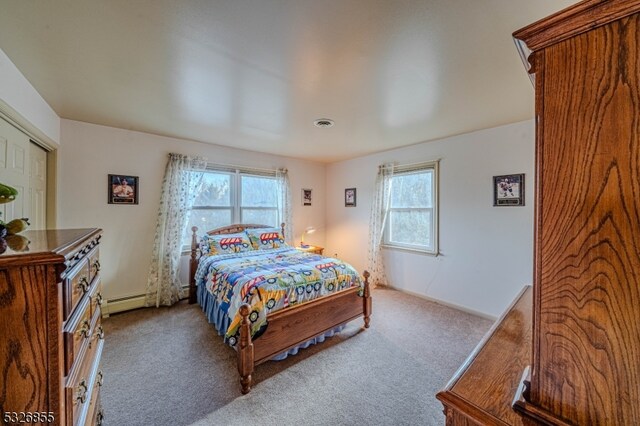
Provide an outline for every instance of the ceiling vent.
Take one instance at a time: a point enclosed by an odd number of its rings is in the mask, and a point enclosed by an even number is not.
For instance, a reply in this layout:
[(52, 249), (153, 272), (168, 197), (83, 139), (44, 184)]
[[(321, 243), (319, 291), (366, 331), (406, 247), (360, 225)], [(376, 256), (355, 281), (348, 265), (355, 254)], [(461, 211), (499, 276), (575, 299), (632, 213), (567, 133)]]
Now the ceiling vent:
[(314, 125), (317, 127), (322, 128), (326, 128), (331, 127), (334, 125), (334, 121), (330, 119), (322, 118), (324, 119), (318, 119), (314, 121)]

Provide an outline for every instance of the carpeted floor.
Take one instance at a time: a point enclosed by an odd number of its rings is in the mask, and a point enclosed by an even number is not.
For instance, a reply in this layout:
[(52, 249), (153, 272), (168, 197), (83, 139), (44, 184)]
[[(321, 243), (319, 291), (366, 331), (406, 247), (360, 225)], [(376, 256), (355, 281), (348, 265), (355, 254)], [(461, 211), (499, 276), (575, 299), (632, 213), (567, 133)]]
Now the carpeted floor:
[(183, 302), (171, 308), (143, 309), (113, 316), (104, 321), (106, 338), (102, 364), (105, 375), (102, 397), (106, 425), (300, 425), (443, 425), (442, 405), (435, 398), (435, 393), (443, 387), (492, 324), (488, 320), (392, 290), (377, 289), (373, 291), (374, 304), (371, 327), (364, 332), (362, 319), (351, 322), (342, 333), (282, 361), (268, 362), (257, 367), (254, 376), (254, 387), (250, 394), (243, 396), (239, 391), (235, 352), (224, 344), (197, 305), (188, 305)]

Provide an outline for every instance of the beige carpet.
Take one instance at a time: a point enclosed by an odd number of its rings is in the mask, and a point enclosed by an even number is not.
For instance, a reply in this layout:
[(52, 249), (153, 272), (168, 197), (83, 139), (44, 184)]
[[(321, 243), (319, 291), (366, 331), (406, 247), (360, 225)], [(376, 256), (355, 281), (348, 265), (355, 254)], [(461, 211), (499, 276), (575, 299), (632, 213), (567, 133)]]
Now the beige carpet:
[(268, 362), (257, 367), (254, 377), (254, 388), (250, 394), (242, 396), (239, 391), (235, 352), (224, 344), (198, 306), (181, 303), (171, 308), (145, 309), (117, 315), (105, 320), (106, 340), (103, 362), (105, 381), (102, 394), (106, 425), (301, 425), (443, 425), (442, 405), (435, 398), (435, 393), (443, 387), (491, 325), (488, 320), (391, 290), (373, 290), (374, 305), (371, 328), (365, 331), (360, 320), (352, 321), (342, 333), (282, 361)]

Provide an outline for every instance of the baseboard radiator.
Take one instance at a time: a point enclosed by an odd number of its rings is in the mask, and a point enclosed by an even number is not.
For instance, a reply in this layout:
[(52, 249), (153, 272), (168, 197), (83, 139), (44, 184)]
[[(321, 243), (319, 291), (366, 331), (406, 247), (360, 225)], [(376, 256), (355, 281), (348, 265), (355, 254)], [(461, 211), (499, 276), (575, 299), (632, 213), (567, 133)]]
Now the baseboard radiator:
[[(112, 314), (124, 312), (145, 307), (146, 294), (142, 294), (140, 295), (135, 295), (121, 298), (105, 300), (102, 306), (102, 314), (103, 318), (107, 318)], [(187, 298), (189, 289), (187, 284), (182, 286), (181, 300)]]

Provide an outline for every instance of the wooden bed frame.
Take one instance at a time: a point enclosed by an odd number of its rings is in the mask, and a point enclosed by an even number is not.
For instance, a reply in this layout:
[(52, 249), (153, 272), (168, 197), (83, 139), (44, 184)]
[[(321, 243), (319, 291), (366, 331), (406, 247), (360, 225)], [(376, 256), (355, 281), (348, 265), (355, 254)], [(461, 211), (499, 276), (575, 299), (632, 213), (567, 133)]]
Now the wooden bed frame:
[[(246, 395), (251, 389), (253, 372), (255, 367), (279, 354), (297, 346), (334, 328), (362, 316), (364, 317), (364, 328), (369, 327), (372, 304), (368, 279), (370, 274), (364, 270), (364, 293), (362, 298), (358, 294), (360, 287), (352, 287), (321, 298), (273, 312), (267, 316), (268, 328), (254, 343), (251, 338), (249, 316), (251, 309), (249, 304), (243, 304), (239, 310), (242, 320), (240, 327), (240, 336), (237, 346), (238, 371), (240, 375), (241, 392)], [(197, 303), (195, 276), (199, 258), (197, 227), (192, 227), (192, 238), (189, 283), (189, 304)], [(271, 226), (252, 224), (236, 224), (205, 232), (209, 235), (215, 235), (235, 233), (254, 228), (270, 228)], [(284, 222), (281, 226), (284, 235)]]

